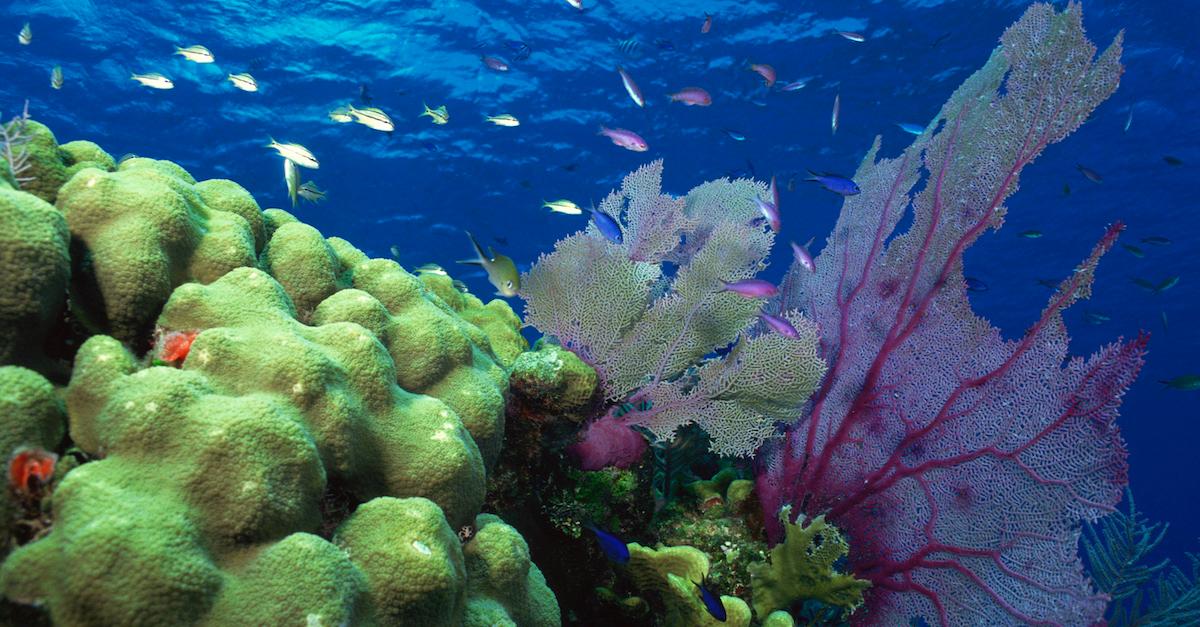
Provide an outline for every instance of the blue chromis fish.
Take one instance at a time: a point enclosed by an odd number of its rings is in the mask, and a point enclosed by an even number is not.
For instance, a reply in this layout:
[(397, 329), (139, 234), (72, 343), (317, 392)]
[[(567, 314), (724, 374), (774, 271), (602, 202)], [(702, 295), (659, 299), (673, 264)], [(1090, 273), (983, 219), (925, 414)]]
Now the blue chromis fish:
[(614, 563), (623, 564), (628, 563), (630, 558), (630, 553), (627, 545), (616, 536), (601, 529), (593, 525), (589, 524), (585, 526), (596, 536), (602, 550), (608, 559)]
[(1138, 258), (1144, 258), (1145, 254), (1141, 248), (1134, 245), (1128, 244), (1121, 244), (1122, 248), (1134, 256)]
[(1154, 245), (1161, 246), (1169, 245), (1172, 241), (1167, 238), (1162, 236), (1149, 236), (1140, 239), (1141, 243), (1150, 244)]
[(719, 622), (725, 622), (727, 618), (726, 610), (720, 598), (716, 595), (704, 584), (693, 581), (693, 583), (698, 589), (702, 601), (709, 615)]
[(619, 222), (612, 216), (602, 211), (596, 210), (594, 208), (590, 210), (592, 222), (604, 237), (614, 244), (623, 244), (623, 233)]
[(977, 292), (981, 292), (988, 291), (989, 287), (985, 282), (980, 279), (973, 277), (964, 277), (965, 286), (968, 291)]
[(746, 136), (739, 132), (729, 128), (725, 128), (721, 130), (729, 137), (735, 141), (742, 142), (746, 140)]
[(924, 127), (918, 124), (901, 122), (896, 124), (900, 129), (907, 133), (920, 136), (924, 131)]
[(1185, 391), (1193, 391), (1200, 390), (1200, 375), (1192, 374), (1178, 376), (1167, 380), (1159, 380), (1163, 385), (1170, 388)]
[(1082, 175), (1093, 183), (1099, 184), (1103, 182), (1103, 178), (1100, 174), (1093, 170), (1080, 164), (1077, 164), (1077, 168)]
[(804, 180), (821, 184), (825, 189), (843, 196), (849, 196), (858, 194), (862, 191), (857, 184), (851, 179), (836, 174), (828, 173), (820, 173), (809, 170), (810, 177)]
[(1044, 234), (1040, 231), (1036, 230), (1027, 230), (1019, 233), (1018, 235), (1023, 238), (1030, 239), (1035, 239), (1043, 237)]
[(424, 112), (418, 117), (425, 116), (429, 116), (434, 124), (443, 125), (448, 123), (449, 119), (449, 115), (446, 106), (444, 105), (432, 109), (426, 104), (424, 107)]
[(487, 274), (489, 282), (498, 290), (497, 295), (504, 297), (511, 297), (517, 295), (520, 285), (520, 277), (515, 265), (511, 258), (497, 253), (489, 247), (487, 255), (471, 234), (466, 232), (476, 254), (476, 259), (458, 261), (463, 264), (481, 266)]

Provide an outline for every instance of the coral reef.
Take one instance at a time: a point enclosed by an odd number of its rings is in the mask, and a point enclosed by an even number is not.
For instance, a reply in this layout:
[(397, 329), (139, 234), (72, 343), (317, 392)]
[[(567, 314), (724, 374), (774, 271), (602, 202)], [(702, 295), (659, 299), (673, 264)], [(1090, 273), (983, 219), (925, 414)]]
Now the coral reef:
[[(0, 240), (0, 316), (24, 333), (0, 339), (0, 363), (27, 364), (51, 374), (46, 343), (79, 343), (63, 406), (51, 383), (34, 372), (13, 366), (0, 369), (0, 409), (12, 416), (0, 437), (6, 455), (33, 446), (61, 459), (48, 491), (23, 504), (4, 501), (5, 533), (12, 532), (17, 505), (45, 518), (46, 528), (19, 538), (0, 568), (0, 593), (10, 602), (40, 605), (55, 624), (325, 624), (558, 625), (559, 608), (519, 533), (494, 516), (481, 514), (487, 476), (502, 448), (509, 367), (526, 347), (516, 315), (501, 300), (485, 304), (467, 293), (443, 291), (387, 260), (371, 259), (343, 240), (328, 238), (281, 210), (260, 211), (252, 196), (231, 180), (199, 181), (171, 162), (131, 157), (118, 165), (94, 143), (76, 141), (58, 147), (48, 130), (31, 121), (30, 167), (38, 196), (0, 185), (0, 223), (12, 226)], [(71, 337), (47, 337), (62, 326)]]
[[(962, 84), (913, 144), (895, 159), (877, 159), (878, 139), (853, 178), (862, 193), (849, 197), (813, 271), (796, 263), (777, 306), (782, 310), (803, 309), (822, 329), (821, 352), (831, 369), (803, 414), (780, 444), (760, 454), (759, 491), (774, 542), (783, 535), (774, 515), (787, 503), (808, 519), (823, 514), (849, 540), (848, 571), (872, 584), (861, 612), (871, 624), (906, 624), (917, 617), (931, 624), (1092, 624), (1102, 618), (1106, 598), (1092, 589), (1077, 552), (1080, 523), (1111, 512), (1127, 479), (1126, 451), (1115, 422), (1121, 397), (1138, 374), (1147, 337), (1108, 345), (1088, 359), (1070, 358), (1062, 311), (1087, 295), (1099, 257), (1112, 246), (1121, 226), (1110, 227), (1090, 255), (1060, 285), (1043, 311), (1017, 340), (1009, 341), (970, 309), (963, 274), (963, 251), (987, 230), (1002, 226), (1005, 199), (1016, 190), (1021, 170), (1051, 144), (1071, 134), (1116, 88), (1121, 74), (1121, 37), (1099, 56), (1084, 35), (1080, 5), (1071, 2), (1063, 13), (1046, 4), (1033, 5), (1005, 34), (987, 64)], [(911, 227), (896, 232), (910, 211)]]
[(610, 408), (605, 426), (588, 431), (605, 440), (621, 440), (583, 449), (600, 455), (587, 464), (630, 463), (628, 426), (645, 428), (658, 441), (671, 441), (679, 428), (695, 422), (710, 434), (715, 454), (749, 456), (776, 430), (776, 422), (793, 419), (826, 370), (817, 355), (816, 328), (795, 314), (785, 314), (798, 329), (797, 339), (757, 330), (755, 324), (762, 303), (723, 289), (722, 283), (753, 277), (764, 266), (774, 234), (757, 221), (754, 198), (768, 193), (765, 185), (747, 180), (709, 182), (694, 189), (683, 199), (661, 194), (662, 161), (656, 161), (628, 175), (619, 191), (612, 192), (597, 210), (627, 224), (622, 244), (607, 240), (594, 225), (557, 243), (553, 252), (542, 256), (522, 280), (527, 322), (597, 369)]

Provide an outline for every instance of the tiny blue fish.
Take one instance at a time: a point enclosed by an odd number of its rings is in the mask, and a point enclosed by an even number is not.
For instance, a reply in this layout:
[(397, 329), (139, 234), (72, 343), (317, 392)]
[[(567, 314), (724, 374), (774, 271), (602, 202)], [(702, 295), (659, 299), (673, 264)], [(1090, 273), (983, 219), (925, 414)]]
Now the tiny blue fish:
[(921, 135), (924, 131), (924, 127), (917, 124), (900, 122), (896, 124), (900, 129), (907, 133), (914, 135)]
[(725, 134), (735, 141), (741, 142), (746, 140), (746, 136), (743, 134), (732, 129), (726, 128), (722, 129)]
[(859, 187), (853, 180), (839, 175), (828, 173), (820, 173), (809, 170), (810, 177), (804, 180), (820, 183), (825, 189), (843, 196), (849, 196), (859, 194), (861, 191)]
[(973, 277), (964, 277), (967, 291), (978, 292), (988, 291), (988, 285), (980, 279)]
[(615, 563), (622, 564), (628, 563), (630, 555), (627, 545), (614, 535), (589, 524), (585, 526), (595, 534), (602, 550), (605, 554), (607, 558)]
[(601, 211), (592, 210), (591, 213), (593, 223), (601, 233), (606, 238), (613, 243), (618, 244), (623, 244), (623, 236), (621, 227), (615, 218)]
[(663, 38), (659, 38), (654, 40), (654, 45), (659, 49), (665, 51), (671, 51), (675, 50), (675, 45), (671, 40)]
[(710, 590), (705, 585), (693, 581), (699, 590), (701, 599), (710, 615), (719, 622), (725, 622), (727, 617), (726, 611), (721, 600)]

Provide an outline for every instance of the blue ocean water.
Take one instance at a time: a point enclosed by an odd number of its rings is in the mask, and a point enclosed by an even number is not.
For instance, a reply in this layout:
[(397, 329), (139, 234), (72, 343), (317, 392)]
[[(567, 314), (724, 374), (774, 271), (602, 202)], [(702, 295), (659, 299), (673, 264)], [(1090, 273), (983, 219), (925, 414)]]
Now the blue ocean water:
[[(884, 154), (897, 154), (911, 139), (896, 123), (926, 124), (957, 85), (985, 62), (1002, 31), (1022, 14), (1027, 2), (920, 0), (834, 3), (749, 0), (586, 0), (582, 13), (563, 0), (463, 2), (325, 1), (112, 2), (17, 0), (0, 6), (0, 111), (10, 117), (28, 98), (31, 115), (53, 128), (60, 142), (88, 138), (111, 152), (174, 160), (200, 178), (229, 177), (252, 191), (262, 206), (290, 209), (278, 157), (264, 146), (269, 136), (306, 145), (320, 158), (321, 169), (303, 173), (329, 194), (323, 204), (301, 204), (293, 213), (329, 236), (344, 237), (374, 256), (388, 257), (393, 245), (406, 268), (433, 261), (448, 268), (471, 253), (464, 229), (526, 267), (559, 238), (584, 226), (584, 219), (541, 210), (542, 199), (600, 200), (625, 174), (652, 159), (665, 158), (665, 189), (679, 195), (703, 181), (727, 175), (781, 178), (784, 239), (823, 241), (836, 216), (841, 199), (801, 180), (806, 169), (851, 173), (876, 134), (882, 136)], [(1132, 488), (1147, 516), (1172, 523), (1162, 553), (1176, 558), (1200, 547), (1200, 488), (1193, 449), (1200, 438), (1199, 392), (1168, 389), (1158, 381), (1200, 372), (1200, 225), (1194, 191), (1200, 178), (1200, 75), (1195, 38), (1200, 2), (1094, 0), (1084, 3), (1087, 32), (1101, 46), (1126, 29), (1125, 74), (1120, 88), (1078, 133), (1050, 149), (1024, 173), (1003, 230), (986, 235), (966, 256), (966, 272), (988, 288), (971, 294), (975, 309), (1013, 337), (1034, 319), (1050, 293), (1037, 279), (1059, 279), (1085, 256), (1106, 225), (1121, 219), (1129, 226), (1121, 241), (1139, 247), (1143, 257), (1118, 247), (1102, 262), (1092, 298), (1067, 313), (1076, 355), (1144, 328), (1153, 334), (1143, 375), (1126, 397), (1121, 423), (1130, 451)], [(329, 120), (328, 111), (367, 96), (396, 121), (393, 135)], [(625, 151), (595, 133), (600, 124), (636, 130), (651, 146), (645, 154)], [(765, 89), (747, 63), (770, 63), (783, 83), (804, 79), (806, 86), (791, 92)], [(669, 103), (666, 94), (693, 84), (709, 90), (714, 104), (705, 108)], [(174, 90), (152, 91), (129, 79), (132, 72), (161, 72), (175, 80)], [(173, 54), (175, 45), (210, 47), (217, 62), (199, 66)], [(648, 103), (639, 109), (622, 90), (617, 64), (637, 79)], [(258, 93), (238, 92), (224, 78), (235, 72), (251, 72), (261, 85)], [(452, 119), (444, 126), (419, 116), (425, 104), (446, 106)], [(1153, 294), (1133, 283), (1139, 278), (1158, 283), (1177, 274), (1178, 286)], [(508, 129), (483, 122), (484, 115), (518, 116), (522, 126)], [(500, 56), (512, 69), (501, 74), (482, 65), (480, 55)], [(790, 253), (780, 246), (767, 277), (781, 276)], [(475, 293), (493, 292), (484, 277), (462, 270)], [(35, 34), (30, 46), (19, 45), (16, 33), (27, 20)], [(830, 107), (840, 93), (840, 129), (830, 133)], [(59, 64), (64, 72), (63, 90), (50, 88), (50, 70)], [(852, 42), (835, 31), (861, 32), (866, 41)], [(1103, 177), (1097, 184), (1079, 172), (1080, 164)], [(700, 33), (705, 13), (715, 16), (710, 33)], [(1154, 235), (1171, 240), (1166, 246), (1141, 242)], [(1036, 240), (1017, 236), (1031, 229), (1045, 234)]]

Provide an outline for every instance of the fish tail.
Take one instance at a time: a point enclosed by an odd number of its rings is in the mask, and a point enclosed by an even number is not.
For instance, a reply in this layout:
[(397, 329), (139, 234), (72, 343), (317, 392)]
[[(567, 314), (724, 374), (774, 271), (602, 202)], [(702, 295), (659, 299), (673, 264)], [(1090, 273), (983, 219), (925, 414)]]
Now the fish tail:
[(602, 124), (601, 124), (597, 133), (597, 135), (605, 135), (607, 131), (611, 130), (609, 129)]

